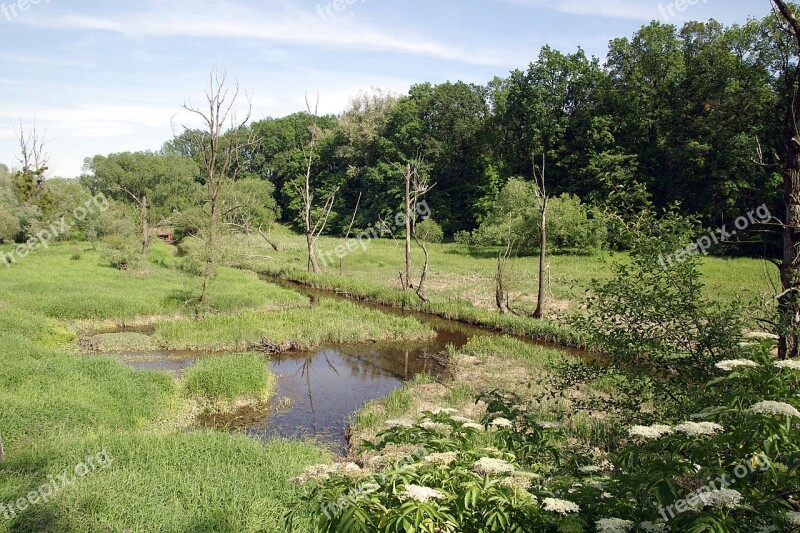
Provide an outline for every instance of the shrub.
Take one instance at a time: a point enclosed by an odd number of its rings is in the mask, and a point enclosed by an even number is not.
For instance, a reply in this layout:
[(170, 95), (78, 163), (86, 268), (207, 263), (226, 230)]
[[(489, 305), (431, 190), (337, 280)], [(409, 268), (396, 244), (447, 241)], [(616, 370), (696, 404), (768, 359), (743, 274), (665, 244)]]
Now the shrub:
[(428, 218), (416, 225), (416, 234), (420, 240), (430, 243), (441, 243), (444, 239), (444, 234), (440, 225), (430, 218)]
[(364, 444), (373, 454), (366, 468), (350, 465), (312, 467), (299, 479), (308, 485), (304, 500), (321, 507), (320, 531), (513, 531), (711, 531), (744, 532), (760, 530), (789, 531), (798, 518), (795, 496), (800, 472), (800, 402), (794, 392), (800, 384), (798, 364), (779, 366), (768, 353), (772, 346), (764, 345), (751, 353), (751, 360), (721, 363), (717, 377), (707, 384), (723, 402), (718, 406), (708, 407), (682, 423), (629, 428), (619, 452), (604, 460), (576, 453), (560, 424), (538, 420), (531, 406), (519, 405), (520, 397), (499, 391), (477, 398), (487, 404), (487, 415), (479, 425), (449, 412), (426, 412), (419, 421), (398, 420), (387, 422), (390, 428), (379, 435), (376, 444)]

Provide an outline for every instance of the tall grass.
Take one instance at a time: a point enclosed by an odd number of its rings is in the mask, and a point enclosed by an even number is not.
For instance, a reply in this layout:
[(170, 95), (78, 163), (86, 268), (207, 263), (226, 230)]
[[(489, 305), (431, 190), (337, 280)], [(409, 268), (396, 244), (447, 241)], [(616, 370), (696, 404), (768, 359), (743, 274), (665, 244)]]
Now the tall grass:
[[(51, 500), (28, 508), (9, 521), (0, 514), (0, 532), (82, 531), (280, 531), (285, 512), (299, 505), (293, 499), (299, 489), (288, 480), (309, 465), (331, 458), (325, 450), (305, 443), (277, 441), (264, 445), (247, 437), (202, 431), (184, 433), (171, 417), (187, 412), (188, 401), (175, 380), (166, 373), (131, 370), (115, 358), (77, 355), (75, 331), (57, 319), (126, 320), (140, 316), (174, 314), (189, 310), (183, 304), (182, 296), (196, 289), (196, 279), (171, 265), (144, 264), (127, 273), (105, 267), (97, 252), (87, 248), (73, 261), (74, 244), (38, 251), (12, 268), (0, 270), (0, 426), (7, 458), (0, 466), (0, 503), (16, 501), (54, 477), (84, 461), (87, 456), (105, 449), (113, 461), (111, 467), (81, 479)], [(212, 289), (211, 304), (223, 312), (308, 307), (308, 299), (262, 282), (253, 274), (223, 268)], [(219, 370), (220, 383), (213, 380), (214, 372), (196, 380), (196, 390), (225, 396), (264, 390), (266, 366), (259, 357), (258, 368), (251, 362)], [(301, 506), (295, 531), (313, 531), (313, 509)]]
[(242, 354), (207, 358), (202, 360), (189, 370), (185, 379), (185, 391), (191, 396), (221, 407), (222, 410), (237, 400), (242, 400), (258, 402), (266, 402), (274, 392), (276, 380), (273, 374), (268, 368), (264, 358), (256, 354)]
[[(13, 267), (0, 269), (0, 300), (17, 308), (59, 319), (87, 319), (118, 318), (125, 319), (150, 315), (190, 313), (195, 309), (187, 304), (201, 292), (199, 278), (178, 270), (147, 263), (131, 271), (119, 271), (108, 266), (101, 260), (98, 252), (87, 248), (79, 260), (71, 260), (73, 246), (59, 245), (30, 255)], [(262, 282), (252, 273), (222, 267), (211, 286), (208, 305), (219, 311), (233, 311), (249, 308), (276, 309), (307, 306), (309, 302), (297, 293)], [(157, 251), (166, 245), (158, 242), (153, 248)]]
[(249, 311), (234, 315), (221, 315), (209, 316), (199, 320), (183, 319), (160, 324), (155, 335), (161, 344), (170, 349), (201, 349), (215, 351), (245, 350), (267, 338), (277, 344), (291, 344), (301, 349), (310, 349), (326, 343), (340, 343), (387, 340), (415, 340), (433, 337), (434, 331), (412, 318), (397, 317), (359, 307), (348, 302), (322, 299), (317, 306), (307, 309), (293, 309), (281, 312), (267, 312)]

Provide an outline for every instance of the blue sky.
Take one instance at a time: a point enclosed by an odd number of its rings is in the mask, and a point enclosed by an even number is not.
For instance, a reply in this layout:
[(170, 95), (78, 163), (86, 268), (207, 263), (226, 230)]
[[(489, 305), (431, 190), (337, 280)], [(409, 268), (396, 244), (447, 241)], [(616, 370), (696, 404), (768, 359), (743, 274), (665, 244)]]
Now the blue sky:
[(46, 130), (51, 164), (50, 176), (78, 176), (84, 157), (121, 151), (158, 149), (187, 118), (180, 110), (186, 98), (199, 99), (214, 65), (225, 68), (252, 97), (254, 118), (282, 116), (304, 108), (304, 94), (319, 95), (321, 113), (343, 111), (351, 97), (374, 86), (404, 94), (413, 83), (455, 81), (482, 83), (532, 62), (545, 43), (566, 52), (580, 47), (604, 59), (609, 39), (630, 35), (653, 18), (679, 25), (688, 20), (716, 19), (727, 24), (769, 14), (770, 0), (696, 0), (681, 11), (674, 0), (339, 0), (338, 9), (332, 0), (102, 0), (0, 0), (0, 162), (14, 164), (16, 150), (14, 132), (20, 120)]

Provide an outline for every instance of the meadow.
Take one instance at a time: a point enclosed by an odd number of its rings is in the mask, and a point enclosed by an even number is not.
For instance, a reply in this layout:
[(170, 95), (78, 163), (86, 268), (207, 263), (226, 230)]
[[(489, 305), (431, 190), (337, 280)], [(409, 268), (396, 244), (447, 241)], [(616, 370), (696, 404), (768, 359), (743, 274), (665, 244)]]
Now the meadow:
[[(7, 457), (0, 465), (0, 504), (12, 504), (0, 509), (0, 531), (203, 531), (280, 531), (284, 514), (296, 506), (289, 503), (298, 489), (289, 479), (303, 471), (304, 466), (332, 458), (330, 452), (319, 444), (276, 440), (265, 444), (240, 435), (194, 429), (188, 432), (197, 400), (212, 402), (268, 398), (274, 385), (261, 356), (205, 362), (180, 382), (167, 373), (132, 370), (115, 358), (81, 353), (78, 339), (95, 331), (127, 324), (189, 324), (195, 309), (186, 301), (200, 287), (198, 278), (181, 270), (171, 247), (155, 242), (152, 257), (123, 272), (109, 267), (91, 244), (71, 242), (34, 254), (0, 274), (0, 429)], [(266, 323), (279, 316), (282, 337), (298, 344), (312, 344), (331, 316), (312, 309), (308, 298), (259, 280), (254, 273), (222, 268), (214, 281), (208, 302), (215, 312), (208, 320), (230, 320), (238, 329), (243, 316), (257, 317)], [(47, 502), (14, 507), (15, 503), (60, 473), (69, 471), (102, 450), (113, 460), (111, 466), (80, 479)], [(413, 321), (353, 308), (346, 317), (354, 324), (367, 324), (363, 337), (351, 327), (348, 340), (389, 335), (400, 339), (410, 330), (413, 337), (430, 335), (430, 330)], [(313, 510), (300, 508), (297, 515), (298, 531), (312, 530)], [(270, 315), (281, 310), (295, 315)]]
[[(114, 357), (82, 353), (80, 339), (127, 325), (148, 325), (155, 329), (152, 348), (199, 349), (224, 353), (253, 347), (266, 339), (276, 344), (308, 349), (325, 343), (423, 339), (434, 331), (412, 318), (390, 315), (349, 302), (324, 298), (314, 302), (294, 291), (264, 281), (258, 276), (267, 274), (342, 293), (353, 298), (416, 309), (522, 335), (581, 346), (583, 337), (562, 322), (561, 314), (580, 309), (580, 301), (592, 278), (608, 276), (609, 254), (552, 257), (553, 319), (541, 322), (519, 316), (501, 316), (491, 308), (495, 262), (492, 250), (477, 251), (453, 244), (433, 245), (428, 305), (396, 289), (402, 254), (393, 241), (372, 241), (320, 276), (306, 274), (302, 239), (282, 231), (275, 236), (281, 251), (269, 253), (271, 260), (229, 260), (213, 281), (205, 316), (197, 317), (192, 298), (200, 289), (200, 280), (170, 246), (155, 242), (149, 259), (122, 271), (110, 267), (102, 257), (102, 248), (86, 243), (62, 244), (33, 255), (0, 273), (0, 426), (7, 458), (0, 465), (0, 505), (0, 532), (74, 531), (281, 531), (284, 514), (294, 509), (294, 531), (314, 531), (316, 516), (313, 507), (302, 500), (302, 489), (291, 480), (310, 465), (332, 461), (332, 454), (318, 443), (277, 440), (261, 443), (246, 436), (193, 428), (193, 417), (199, 408), (224, 409), (242, 400), (265, 402), (273, 392), (274, 378), (264, 368), (262, 355), (221, 356), (200, 363), (182, 380), (166, 373), (132, 370)], [(577, 359), (563, 350), (538, 346), (507, 337), (478, 337), (449, 354), (452, 378), (442, 381), (423, 375), (353, 415), (353, 445), (376, 436), (389, 418), (414, 417), (429, 409), (448, 406), (479, 419), (482, 409), (473, 399), (483, 391), (503, 387), (533, 402), (543, 390), (528, 386), (542, 381), (556, 364)], [(707, 259), (702, 268), (709, 295), (722, 301), (754, 301), (769, 290), (762, 263), (751, 260)], [(48, 480), (102, 451), (111, 459), (110, 466), (82, 477), (44, 503), (12, 507)], [(534, 299), (534, 258), (520, 258), (514, 264), (511, 300), (522, 310), (530, 310)], [(587, 444), (618, 434), (600, 420), (575, 418), (569, 428), (571, 437)], [(136, 334), (104, 337), (108, 351), (137, 344)], [(554, 399), (542, 406), (542, 416), (563, 417), (566, 403)], [(265, 253), (256, 240), (228, 242), (231, 250)], [(338, 246), (342, 240), (322, 237), (320, 250)], [(597, 383), (597, 392), (613, 391), (613, 385)]]
[[(412, 293), (401, 291), (399, 275), (403, 264), (402, 242), (385, 239), (364, 240), (362, 245), (327, 267), (321, 275), (309, 274), (306, 267), (307, 255), (305, 239), (278, 226), (270, 238), (280, 247), (280, 253), (268, 250), (264, 241), (256, 237), (238, 239), (228, 246), (240, 250), (239, 258), (254, 254), (270, 256), (269, 260), (236, 260), (235, 264), (269, 275), (365, 300), (422, 311), (514, 334), (571, 346), (585, 346), (585, 339), (580, 332), (566, 326), (564, 317), (580, 310), (593, 281), (609, 279), (613, 262), (628, 260), (625, 253), (597, 252), (584, 255), (551, 255), (548, 259), (548, 319), (537, 321), (514, 315), (501, 315), (495, 311), (495, 281), (498, 249), (483, 247), (477, 248), (454, 243), (430, 244), (430, 270), (426, 286), (429, 302), (422, 302)], [(746, 258), (706, 257), (700, 268), (705, 295), (712, 300), (723, 303), (736, 303), (746, 312), (770, 302), (779, 283), (778, 271), (768, 262)], [(538, 286), (538, 257), (522, 257), (512, 259), (507, 276), (510, 304), (521, 316), (535, 311)], [(321, 236), (316, 246), (318, 257), (327, 257), (346, 242), (342, 239)], [(414, 246), (413, 263), (418, 273), (423, 263), (423, 253)]]

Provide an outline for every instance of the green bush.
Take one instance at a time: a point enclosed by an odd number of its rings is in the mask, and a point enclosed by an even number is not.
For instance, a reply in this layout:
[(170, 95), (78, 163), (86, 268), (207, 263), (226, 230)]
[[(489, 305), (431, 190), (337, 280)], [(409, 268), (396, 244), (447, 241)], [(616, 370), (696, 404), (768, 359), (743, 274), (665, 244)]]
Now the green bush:
[(428, 218), (416, 225), (416, 234), (420, 240), (430, 243), (441, 243), (444, 239), (444, 233), (440, 225), (430, 218)]
[(602, 460), (575, 450), (561, 424), (540, 420), (532, 406), (523, 404), (517, 395), (497, 391), (477, 398), (487, 404), (487, 414), (480, 424), (446, 411), (428, 412), (418, 421), (399, 420), (387, 422), (390, 428), (378, 435), (377, 444), (363, 444), (372, 454), (368, 468), (348, 465), (310, 467), (300, 479), (309, 486), (303, 500), (321, 507), (320, 531), (528, 532), (535, 531), (691, 531), (747, 532), (759, 530), (788, 531), (800, 521), (794, 500), (800, 468), (800, 436), (797, 431), (800, 402), (794, 392), (800, 383), (798, 362), (778, 364), (767, 354), (771, 347), (763, 346), (747, 360), (721, 362), (718, 377), (707, 384), (723, 401), (721, 405), (707, 408), (690, 420), (677, 424), (627, 428), (629, 437), (620, 442), (620, 452)]
[[(490, 213), (473, 235), (476, 244), (491, 245), (505, 245), (509, 241), (513, 241), (524, 251), (530, 253), (538, 248), (541, 221), (535, 185), (531, 182), (520, 178), (513, 178), (503, 188)], [(606, 245), (608, 232), (604, 218), (593, 216), (588, 207), (582, 203), (577, 196), (566, 194), (549, 199), (547, 222), (548, 244), (551, 250), (559, 252), (567, 251), (584, 253), (600, 249)]]

